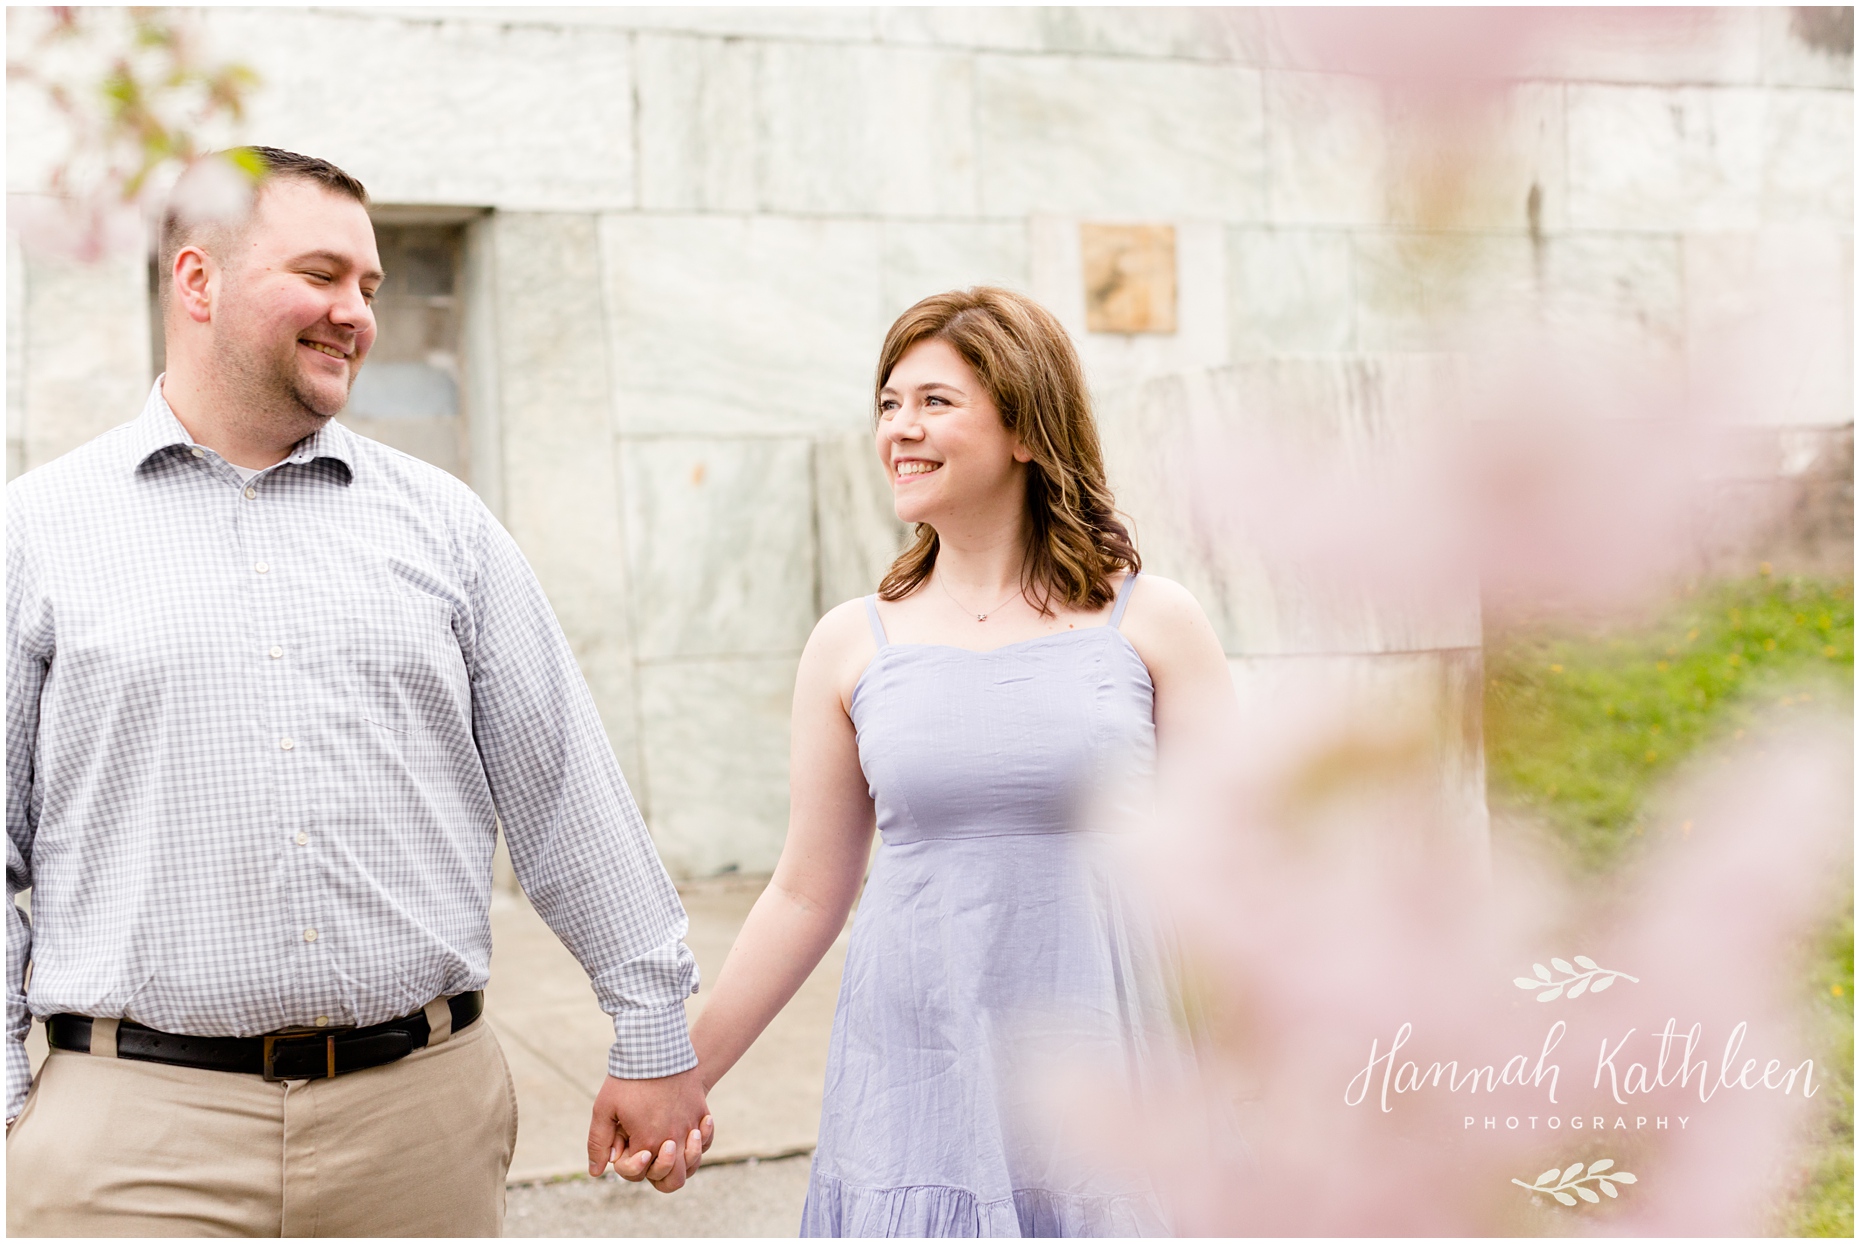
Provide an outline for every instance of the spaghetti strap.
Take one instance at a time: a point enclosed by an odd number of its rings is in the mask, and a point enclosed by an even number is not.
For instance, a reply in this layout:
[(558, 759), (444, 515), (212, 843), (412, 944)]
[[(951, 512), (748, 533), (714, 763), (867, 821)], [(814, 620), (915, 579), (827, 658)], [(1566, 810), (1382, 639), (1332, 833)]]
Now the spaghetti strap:
[(1138, 577), (1139, 571), (1132, 570), (1127, 576), (1119, 591), (1113, 612), (1108, 624), (1111, 629), (1118, 629), (1127, 607), (1132, 588)]
[(888, 639), (876, 609), (876, 594), (864, 598), (868, 618), (877, 647), (883, 648), (888, 645)]

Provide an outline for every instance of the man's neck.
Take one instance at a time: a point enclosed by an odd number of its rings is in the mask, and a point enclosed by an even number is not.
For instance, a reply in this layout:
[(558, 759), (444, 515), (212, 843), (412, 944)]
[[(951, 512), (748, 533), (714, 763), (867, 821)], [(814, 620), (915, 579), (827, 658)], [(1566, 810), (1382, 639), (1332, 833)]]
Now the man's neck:
[(286, 439), (267, 421), (253, 419), (243, 404), (198, 383), (190, 383), (186, 371), (171, 371), (164, 375), (162, 386), (163, 399), (195, 443), (211, 449), (235, 465), (251, 469), (264, 469), (280, 463), (309, 432)]

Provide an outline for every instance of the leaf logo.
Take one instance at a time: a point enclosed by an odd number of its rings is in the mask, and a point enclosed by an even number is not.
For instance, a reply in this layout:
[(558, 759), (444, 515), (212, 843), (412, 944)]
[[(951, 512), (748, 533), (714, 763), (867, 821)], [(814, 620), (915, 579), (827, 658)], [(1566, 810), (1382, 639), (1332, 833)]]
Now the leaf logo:
[(1585, 1173), (1583, 1162), (1576, 1162), (1565, 1169), (1553, 1168), (1544, 1172), (1530, 1185), (1514, 1177), (1511, 1182), (1532, 1192), (1550, 1195), (1564, 1206), (1573, 1207), (1578, 1204), (1578, 1198), (1591, 1204), (1599, 1204), (1601, 1199), (1592, 1188), (1585, 1186), (1591, 1182), (1611, 1199), (1619, 1196), (1615, 1184), (1634, 1184), (1638, 1180), (1632, 1173), (1613, 1170), (1614, 1159), (1605, 1158), (1588, 1165)]
[(1535, 977), (1514, 977), (1514, 984), (1520, 989), (1539, 990), (1538, 1002), (1550, 1002), (1566, 996), (1572, 1000), (1585, 992), (1598, 993), (1608, 988), (1619, 978), (1639, 984), (1638, 978), (1619, 971), (1601, 968), (1590, 958), (1577, 954), (1574, 966), (1559, 958), (1551, 958), (1550, 963), (1564, 978), (1559, 980), (1554, 977), (1550, 968), (1542, 964), (1533, 964)]

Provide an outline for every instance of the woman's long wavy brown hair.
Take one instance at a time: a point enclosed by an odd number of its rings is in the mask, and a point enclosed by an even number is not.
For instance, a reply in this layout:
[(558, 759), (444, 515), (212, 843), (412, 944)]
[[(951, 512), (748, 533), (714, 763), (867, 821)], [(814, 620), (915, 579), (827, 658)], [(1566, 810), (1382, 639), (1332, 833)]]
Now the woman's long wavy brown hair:
[[(1029, 532), (1025, 571), (1029, 602), (1048, 615), (1055, 599), (1079, 609), (1100, 609), (1114, 598), (1110, 577), (1117, 569), (1140, 570), (1140, 556), (1126, 527), (1116, 518), (1082, 368), (1065, 330), (1050, 312), (1025, 296), (999, 287), (977, 287), (927, 297), (902, 314), (886, 335), (876, 372), (874, 403), (902, 356), (921, 341), (946, 340), (973, 370), (993, 399), (1005, 425), (1030, 452), (1026, 497)], [(924, 583), (933, 571), (939, 545), (937, 534), (928, 524), (918, 524), (914, 541), (896, 560), (878, 587), (882, 600), (899, 601)]]

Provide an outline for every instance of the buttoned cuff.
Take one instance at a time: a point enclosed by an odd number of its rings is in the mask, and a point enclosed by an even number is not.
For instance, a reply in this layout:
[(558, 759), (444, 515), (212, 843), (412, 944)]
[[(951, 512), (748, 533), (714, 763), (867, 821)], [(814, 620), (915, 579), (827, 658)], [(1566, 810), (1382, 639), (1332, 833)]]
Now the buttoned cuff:
[(689, 1037), (685, 1008), (682, 1002), (664, 1008), (624, 1008), (614, 1018), (616, 1040), (610, 1051), (608, 1069), (610, 1075), (623, 1079), (650, 1079), (674, 1075), (696, 1066), (698, 1059)]
[(8, 1037), (5, 1044), (6, 1122), (10, 1124), (23, 1110), (30, 1087), (31, 1079), (30, 1061), (23, 1041)]

